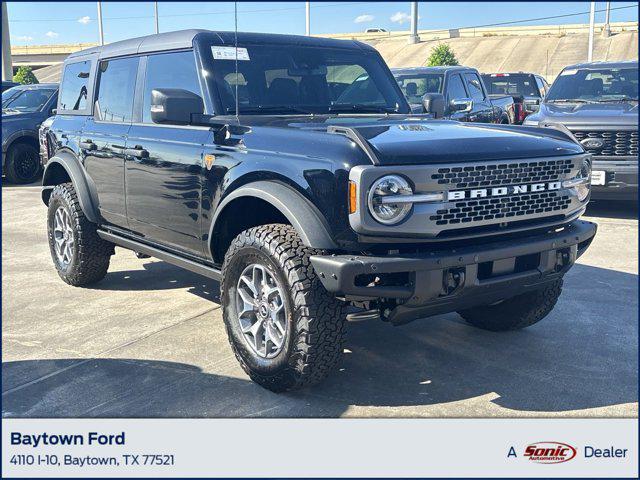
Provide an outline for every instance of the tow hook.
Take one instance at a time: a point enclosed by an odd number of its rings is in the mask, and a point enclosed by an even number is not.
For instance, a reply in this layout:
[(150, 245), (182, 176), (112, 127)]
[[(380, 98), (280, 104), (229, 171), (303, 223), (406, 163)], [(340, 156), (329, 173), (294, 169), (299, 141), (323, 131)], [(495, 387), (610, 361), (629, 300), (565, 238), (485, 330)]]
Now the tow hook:
[(448, 296), (453, 294), (460, 288), (464, 285), (465, 279), (465, 273), (464, 269), (449, 269), (443, 277), (443, 285), (442, 296)]

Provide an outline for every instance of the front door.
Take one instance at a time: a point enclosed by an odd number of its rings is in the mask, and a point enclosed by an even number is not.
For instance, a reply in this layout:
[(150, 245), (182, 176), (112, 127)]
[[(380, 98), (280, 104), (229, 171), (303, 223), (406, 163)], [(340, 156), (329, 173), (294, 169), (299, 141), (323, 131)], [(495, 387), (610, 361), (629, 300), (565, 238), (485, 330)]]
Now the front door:
[(473, 122), (492, 123), (496, 121), (493, 109), (493, 105), (484, 90), (479, 76), (475, 73), (465, 73), (464, 76), (467, 90), (473, 102), (473, 108), (471, 112), (469, 112), (469, 121)]
[(445, 94), (446, 107), (446, 111), (450, 120), (463, 121), (469, 121), (468, 115), (469, 117), (470, 112), (462, 111), (452, 111), (450, 107), (453, 100), (459, 100), (469, 98), (469, 94), (464, 85), (461, 75), (457, 73), (453, 73), (448, 76), (445, 88), (446, 96)]
[(88, 119), (81, 132), (79, 146), (85, 157), (84, 164), (88, 174), (95, 186), (98, 198), (98, 205), (101, 215), (107, 222), (119, 227), (127, 228), (127, 223), (124, 180), (125, 146), (132, 119), (134, 93), (139, 59), (135, 57), (101, 61), (98, 70), (97, 92), (93, 118)]
[(130, 228), (136, 233), (155, 243), (199, 257), (204, 255), (201, 227), (201, 199), (204, 145), (211, 142), (211, 131), (205, 127), (154, 124), (151, 119), (150, 108), (151, 90), (158, 88), (173, 88), (187, 90), (202, 96), (193, 51), (184, 51), (151, 55), (146, 58), (146, 71), (136, 120), (128, 134), (125, 166), (127, 211)]

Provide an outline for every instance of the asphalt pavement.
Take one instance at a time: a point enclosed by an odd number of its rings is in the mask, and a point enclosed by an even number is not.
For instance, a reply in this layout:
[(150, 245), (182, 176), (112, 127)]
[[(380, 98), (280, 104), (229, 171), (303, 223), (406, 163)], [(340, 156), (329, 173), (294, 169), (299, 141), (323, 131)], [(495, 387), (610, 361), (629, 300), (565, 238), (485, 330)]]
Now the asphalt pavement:
[(638, 212), (628, 205), (594, 202), (587, 215), (600, 226), (591, 248), (565, 278), (564, 291), (555, 310), (539, 324), (518, 332), (490, 333), (467, 326), (457, 314), (440, 315), (397, 328), (376, 320), (349, 324), (344, 358), (338, 370), (326, 381), (316, 387), (292, 393), (274, 394), (252, 383), (240, 369), (228, 344), (221, 317), (218, 283), (154, 259), (138, 260), (132, 252), (118, 248), (105, 279), (90, 288), (74, 288), (63, 283), (54, 271), (46, 239), (46, 212), (37, 186), (2, 186), (2, 377), (3, 417), (514, 417), (518, 416), (637, 417), (638, 409)]

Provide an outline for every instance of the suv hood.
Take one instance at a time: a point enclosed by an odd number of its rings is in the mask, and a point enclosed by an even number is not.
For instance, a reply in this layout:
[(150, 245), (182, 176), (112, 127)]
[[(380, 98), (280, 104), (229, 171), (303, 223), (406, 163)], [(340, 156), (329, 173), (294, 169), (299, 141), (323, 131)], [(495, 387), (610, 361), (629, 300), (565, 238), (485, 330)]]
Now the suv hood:
[(42, 117), (42, 113), (38, 111), (39, 112), (13, 112), (10, 111), (6, 112), (2, 112), (2, 122), (13, 120), (24, 120), (33, 119), (37, 118)]
[[(292, 129), (309, 132), (302, 138), (313, 142), (312, 152), (321, 144), (326, 152), (339, 135), (328, 131), (329, 126), (346, 127), (355, 131), (373, 152), (381, 165), (424, 164), (450, 162), (496, 161), (512, 159), (550, 157), (585, 153), (580, 145), (558, 130), (509, 125), (473, 124), (445, 120), (431, 120), (424, 116), (393, 115), (389, 116), (292, 116), (286, 117), (246, 116), (241, 119), (244, 125), (255, 127)], [(308, 136), (313, 131), (319, 136)], [(279, 145), (280, 149), (288, 147)]]
[(577, 104), (561, 104), (543, 103), (540, 107), (540, 111), (536, 114), (536, 118), (543, 122), (555, 122), (570, 126), (574, 125), (599, 127), (602, 126), (638, 126), (638, 104), (630, 102), (621, 102), (619, 103), (599, 103)]
[(423, 164), (450, 162), (467, 162), (560, 156), (584, 153), (583, 149), (562, 133), (543, 129), (516, 126), (474, 125), (452, 121), (416, 120), (408, 119), (404, 121), (386, 123), (378, 122), (372, 125), (341, 125), (349, 126), (358, 132), (369, 144), (382, 165)]

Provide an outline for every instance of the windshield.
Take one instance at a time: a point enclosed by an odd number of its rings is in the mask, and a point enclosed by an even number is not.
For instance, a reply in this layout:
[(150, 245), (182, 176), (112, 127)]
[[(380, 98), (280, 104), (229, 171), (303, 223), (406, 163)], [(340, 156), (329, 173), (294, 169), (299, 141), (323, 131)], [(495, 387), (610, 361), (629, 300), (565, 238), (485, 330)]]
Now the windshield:
[(406, 75), (402, 74), (396, 76), (396, 80), (409, 102), (413, 104), (420, 103), (423, 96), (428, 93), (442, 93), (442, 87), (444, 78), (443, 74), (418, 74)]
[(4, 105), (9, 99), (18, 94), (22, 91), (22, 88), (12, 87), (2, 92), (2, 105)]
[(239, 112), (247, 114), (315, 114), (344, 113), (409, 113), (409, 108), (395, 85), (388, 69), (378, 55), (355, 50), (298, 46), (283, 48), (271, 45), (238, 47), (238, 75), (235, 74), (236, 63), (234, 47), (212, 46), (210, 50), (214, 76), (224, 112), (229, 115), (235, 112), (235, 95), (237, 90)]
[(577, 69), (565, 69), (554, 82), (546, 98), (546, 102), (565, 102), (569, 101), (588, 102), (600, 102), (630, 100), (638, 100), (638, 67), (629, 68)]
[(486, 87), (490, 94), (494, 94), (515, 95), (528, 97), (541, 96), (533, 75), (516, 75), (510, 74), (506, 76), (483, 75), (482, 77)]
[[(2, 93), (2, 109), (7, 111), (28, 112), (34, 112), (40, 110), (51, 96), (55, 93), (55, 89), (51, 88), (51, 89), (40, 88), (36, 89), (20, 89), (12, 88)], [(18, 91), (10, 93), (13, 89)]]

